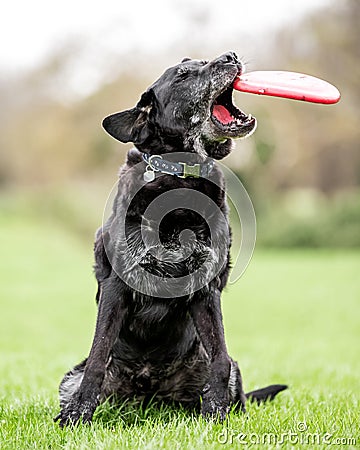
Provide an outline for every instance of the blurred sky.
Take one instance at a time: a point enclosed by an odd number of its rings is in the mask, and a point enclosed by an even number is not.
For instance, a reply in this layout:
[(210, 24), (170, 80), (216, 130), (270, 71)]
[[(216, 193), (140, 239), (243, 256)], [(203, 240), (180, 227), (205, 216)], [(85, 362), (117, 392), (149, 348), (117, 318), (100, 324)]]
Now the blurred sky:
[[(305, 13), (327, 4), (330, 0), (267, 0), (140, 0), (136, 1), (114, 0), (91, 1), (87, 0), (63, 0), (59, 1), (39, 0), (11, 0), (2, 5), (0, 19), (0, 70), (7, 72), (18, 72), (28, 68), (32, 68), (51, 56), (52, 52), (69, 42), (78, 40), (87, 44), (88, 50), (94, 54), (104, 54), (111, 55), (112, 51), (120, 53), (140, 49), (144, 52), (161, 51), (170, 47), (173, 42), (183, 39), (199, 39), (198, 45), (207, 44), (209, 40), (223, 40), (243, 32), (255, 35), (283, 24), (290, 25)], [(197, 34), (197, 26), (208, 31), (201, 35)]]

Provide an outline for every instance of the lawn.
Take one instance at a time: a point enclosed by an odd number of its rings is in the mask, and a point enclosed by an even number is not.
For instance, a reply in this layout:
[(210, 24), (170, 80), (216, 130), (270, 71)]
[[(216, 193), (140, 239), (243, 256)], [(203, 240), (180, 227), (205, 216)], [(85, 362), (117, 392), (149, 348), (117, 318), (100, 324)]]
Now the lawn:
[(336, 250), (257, 250), (245, 275), (234, 285), (228, 287), (223, 299), (225, 328), (230, 355), (239, 361), (247, 390), (273, 383), (287, 383), (291, 388), (279, 396), (273, 403), (261, 406), (249, 405), (246, 416), (233, 411), (225, 424), (209, 423), (186, 411), (152, 405), (145, 409), (128, 403), (119, 410), (104, 404), (97, 411), (93, 425), (61, 430), (51, 419), (58, 413), (57, 387), (63, 373), (87, 354), (91, 342), (96, 312), (94, 297), (96, 287), (92, 272), (92, 242), (86, 245), (54, 224), (3, 217), (0, 222), (0, 246), (2, 254), (0, 261), (0, 353), (0, 449), (135, 449), (264, 448), (331, 448), (360, 448), (359, 422), (360, 363), (359, 352), (360, 324), (360, 252)]

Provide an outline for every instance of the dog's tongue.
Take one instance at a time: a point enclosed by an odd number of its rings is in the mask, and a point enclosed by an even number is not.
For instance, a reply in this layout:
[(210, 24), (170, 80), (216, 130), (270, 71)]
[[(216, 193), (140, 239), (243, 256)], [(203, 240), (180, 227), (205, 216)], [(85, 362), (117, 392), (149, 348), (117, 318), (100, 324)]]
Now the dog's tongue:
[(224, 124), (227, 124), (233, 121), (234, 120), (230, 113), (224, 106), (217, 104), (213, 106), (213, 111), (212, 113), (217, 120)]

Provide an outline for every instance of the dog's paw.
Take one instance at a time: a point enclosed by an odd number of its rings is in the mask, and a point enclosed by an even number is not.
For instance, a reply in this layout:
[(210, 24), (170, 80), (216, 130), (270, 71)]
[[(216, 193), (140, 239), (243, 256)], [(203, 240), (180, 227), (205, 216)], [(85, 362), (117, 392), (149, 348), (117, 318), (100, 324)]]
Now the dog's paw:
[(207, 420), (212, 421), (217, 421), (222, 422), (226, 419), (230, 409), (230, 403), (227, 397), (221, 397), (218, 395), (211, 394), (209, 389), (204, 395), (202, 400), (201, 413), (203, 417)]
[(85, 424), (91, 423), (93, 415), (98, 405), (98, 399), (94, 398), (87, 400), (80, 400), (79, 396), (75, 396), (68, 404), (63, 407), (58, 415), (54, 419), (55, 422), (59, 422), (59, 426), (62, 428), (66, 426), (74, 426), (81, 422)]
[(211, 401), (207, 402), (203, 402), (202, 406), (201, 413), (204, 418), (209, 421), (214, 421), (223, 422), (227, 417), (229, 410), (229, 405), (221, 403), (218, 403), (214, 401)]

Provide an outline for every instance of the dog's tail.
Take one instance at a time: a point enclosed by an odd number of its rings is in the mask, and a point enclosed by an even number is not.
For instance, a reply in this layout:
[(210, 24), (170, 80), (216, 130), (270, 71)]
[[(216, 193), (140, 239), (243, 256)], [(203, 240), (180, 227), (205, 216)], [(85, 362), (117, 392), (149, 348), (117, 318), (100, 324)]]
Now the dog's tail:
[(261, 389), (255, 390), (245, 394), (246, 398), (247, 399), (251, 402), (256, 402), (259, 404), (264, 402), (273, 400), (278, 393), (288, 388), (288, 386), (286, 385), (282, 385), (279, 384), (275, 385), (271, 385), (267, 387)]

